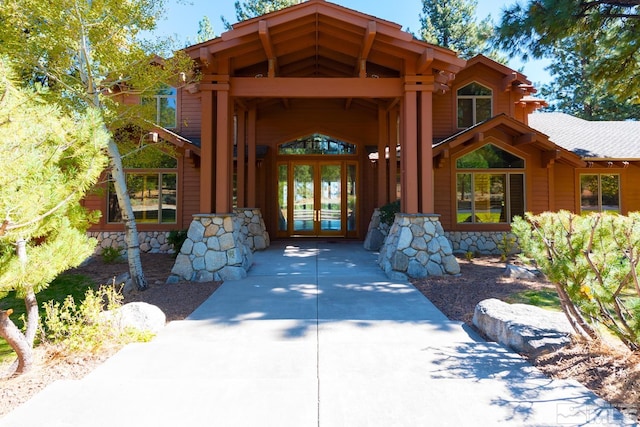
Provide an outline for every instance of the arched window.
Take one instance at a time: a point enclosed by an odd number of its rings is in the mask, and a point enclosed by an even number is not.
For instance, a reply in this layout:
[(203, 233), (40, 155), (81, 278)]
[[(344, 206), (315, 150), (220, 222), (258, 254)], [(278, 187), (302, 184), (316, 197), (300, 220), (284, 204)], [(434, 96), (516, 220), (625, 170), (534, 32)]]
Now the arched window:
[(467, 128), (492, 117), (492, 90), (475, 82), (474, 82), (457, 90), (457, 128)]
[(316, 154), (329, 155), (347, 155), (356, 154), (356, 145), (352, 144), (321, 134), (316, 133), (279, 145), (278, 154), (285, 155), (312, 155)]
[(524, 176), (525, 160), (492, 144), (488, 144), (457, 159), (456, 164), (457, 171), (456, 178), (456, 203), (457, 223), (510, 223), (514, 215), (523, 216), (525, 211), (525, 181)]

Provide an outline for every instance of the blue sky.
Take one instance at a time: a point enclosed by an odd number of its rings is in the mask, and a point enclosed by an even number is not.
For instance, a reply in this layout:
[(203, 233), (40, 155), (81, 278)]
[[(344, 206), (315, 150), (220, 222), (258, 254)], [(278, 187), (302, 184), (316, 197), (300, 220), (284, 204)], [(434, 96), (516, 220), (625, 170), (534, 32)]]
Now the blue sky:
[[(198, 23), (204, 16), (208, 16), (214, 28), (215, 33), (219, 34), (224, 31), (220, 16), (224, 16), (231, 23), (235, 23), (235, 15), (234, 0), (168, 0), (167, 17), (158, 24), (158, 34), (165, 36), (175, 36), (179, 40), (183, 41), (189, 38), (193, 43), (198, 29)], [(382, 0), (332, 0), (332, 2), (402, 25), (404, 29), (417, 33), (420, 27), (419, 20), (422, 4), (421, 0), (398, 0), (392, 1)], [(509, 66), (518, 70), (522, 68), (525, 75), (539, 87), (541, 83), (548, 83), (551, 76), (543, 69), (548, 65), (548, 61), (531, 61), (524, 63), (517, 58), (510, 60)], [(498, 21), (502, 10), (517, 0), (478, 0), (477, 14), (480, 20), (490, 14), (494, 21)]]

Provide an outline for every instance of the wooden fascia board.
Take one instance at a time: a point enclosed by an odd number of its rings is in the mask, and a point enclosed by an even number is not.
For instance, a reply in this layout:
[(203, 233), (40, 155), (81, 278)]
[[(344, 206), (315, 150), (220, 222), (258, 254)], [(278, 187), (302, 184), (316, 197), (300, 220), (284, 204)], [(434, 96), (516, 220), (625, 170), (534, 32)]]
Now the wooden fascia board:
[[(401, 97), (404, 93), (404, 79), (396, 78), (373, 79), (345, 78), (278, 78), (262, 79), (238, 77), (231, 77), (230, 82), (230, 95), (236, 97), (254, 97), (301, 98), (305, 97), (328, 98), (392, 98)], [(214, 90), (217, 88), (202, 85), (202, 89)]]

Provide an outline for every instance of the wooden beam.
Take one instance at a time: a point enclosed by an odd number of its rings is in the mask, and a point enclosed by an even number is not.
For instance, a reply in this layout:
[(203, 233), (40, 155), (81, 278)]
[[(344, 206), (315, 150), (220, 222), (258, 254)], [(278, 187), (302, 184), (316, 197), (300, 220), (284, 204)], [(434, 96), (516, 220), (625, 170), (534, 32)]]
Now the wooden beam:
[(207, 91), (202, 93), (201, 98), (202, 123), (201, 124), (201, 152), (200, 175), (200, 213), (214, 213), (214, 173), (215, 167), (214, 163), (215, 159), (214, 140), (214, 113), (213, 92)]
[(237, 207), (246, 207), (245, 187), (245, 164), (246, 142), (246, 111), (243, 109), (239, 109), (237, 113), (237, 138), (236, 142), (237, 152), (236, 160), (237, 170), (236, 186), (237, 190)]
[(215, 213), (230, 213), (232, 208), (231, 203), (231, 198), (232, 172), (231, 168), (232, 158), (230, 133), (230, 110), (229, 93), (226, 91), (217, 91), (216, 132), (216, 169), (215, 174), (216, 178), (215, 197)]
[(536, 141), (537, 137), (536, 133), (530, 132), (532, 133), (527, 133), (517, 136), (516, 135), (513, 139), (513, 145), (519, 145), (530, 144)]
[[(363, 79), (357, 78), (275, 78), (261, 79), (241, 77), (230, 77), (230, 93), (231, 97), (294, 98), (304, 98), (308, 97), (325, 98), (395, 98), (403, 95), (403, 81), (399, 78)], [(224, 88), (215, 85), (211, 85), (202, 83), (201, 90), (219, 90)], [(427, 89), (429, 86), (424, 86), (420, 89)]]
[(432, 151), (433, 135), (433, 116), (432, 93), (427, 91), (420, 92), (420, 135), (419, 142), (420, 162), (419, 166), (420, 176), (420, 202), (419, 207), (421, 213), (435, 213), (434, 199), (433, 190), (434, 192), (433, 171), (433, 155)]
[[(388, 123), (389, 114), (381, 105), (378, 109), (378, 166), (377, 171), (378, 175), (377, 190), (378, 188), (377, 201), (377, 206), (381, 207), (389, 202), (389, 198), (387, 195), (388, 186), (387, 168), (386, 151), (388, 146), (389, 136), (389, 121)], [(395, 176), (393, 176), (394, 182), (395, 180)]]
[(550, 151), (546, 151), (542, 152), (541, 159), (541, 163), (543, 168), (545, 168), (549, 167), (555, 163), (555, 161), (561, 158), (561, 155), (560, 150), (548, 150)]
[(419, 195), (418, 154), (417, 101), (417, 93), (410, 91), (405, 93), (403, 104), (403, 112), (402, 121), (403, 125), (401, 158), (402, 176), (402, 196), (401, 201), (403, 213), (411, 214), (415, 214), (419, 213)]
[(366, 78), (366, 63), (377, 33), (377, 25), (375, 21), (369, 21), (362, 43), (360, 54), (356, 66), (356, 75), (362, 78)]
[(272, 43), (267, 21), (260, 19), (258, 32), (260, 40), (268, 60), (268, 77), (271, 78), (275, 77), (277, 70), (277, 59), (274, 48)]
[(349, 110), (351, 106), (353, 99), (354, 98), (347, 98), (345, 102), (345, 110)]
[(257, 110), (255, 106), (248, 111), (247, 120), (247, 143), (248, 147), (247, 182), (247, 193), (246, 202), (248, 207), (256, 207), (256, 136), (256, 128)]
[(426, 48), (419, 58), (416, 65), (417, 73), (422, 74), (430, 67), (434, 60), (435, 56), (433, 48)]
[(503, 91), (507, 91), (511, 90), (513, 82), (517, 81), (517, 76), (518, 76), (517, 72), (512, 72), (512, 73), (504, 77), (502, 81), (502, 89)]

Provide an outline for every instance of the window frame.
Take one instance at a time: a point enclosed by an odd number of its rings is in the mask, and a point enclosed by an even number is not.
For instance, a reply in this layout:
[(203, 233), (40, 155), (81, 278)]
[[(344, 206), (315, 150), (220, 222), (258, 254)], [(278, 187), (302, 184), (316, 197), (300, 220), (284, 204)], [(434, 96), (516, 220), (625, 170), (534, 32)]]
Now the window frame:
[[(522, 184), (522, 208), (523, 214), (527, 209), (527, 156), (518, 154), (510, 150), (505, 149), (501, 144), (497, 144), (492, 141), (482, 145), (461, 153), (452, 160), (453, 180), (453, 214), (452, 223), (458, 226), (473, 225), (502, 226), (511, 224), (513, 216), (512, 185), (511, 176), (521, 176)], [(505, 217), (505, 222), (489, 222), (477, 221), (476, 211), (475, 180), (478, 175), (500, 175), (505, 177), (504, 196), (503, 201), (505, 209), (504, 215)], [(458, 168), (457, 164), (459, 160), (472, 153), (481, 149), (488, 145), (492, 145), (498, 149), (518, 158), (523, 161), (523, 166), (515, 168), (506, 168), (502, 167), (490, 168), (474, 168), (468, 167), (462, 168)], [(459, 200), (458, 195), (460, 175), (470, 175), (469, 187), (471, 191), (470, 198), (471, 208), (470, 221), (459, 221)]]
[[(622, 193), (621, 189), (622, 183), (622, 178), (620, 173), (592, 172), (590, 173), (579, 173), (578, 178), (578, 186), (579, 190), (578, 195), (578, 203), (580, 214), (586, 214), (596, 212), (611, 212), (622, 213)], [(603, 210), (603, 203), (602, 180), (603, 176), (613, 176), (617, 177), (617, 203), (618, 201), (617, 209), (609, 209)], [(587, 176), (592, 176), (597, 177), (598, 185), (597, 206), (593, 209), (584, 209), (583, 200), (583, 188), (582, 179)]]
[[(178, 126), (178, 89), (170, 85), (164, 85), (163, 88), (158, 90), (155, 94), (143, 96), (143, 100), (150, 100), (155, 104), (154, 108), (155, 112), (155, 124), (166, 129), (176, 129)], [(174, 108), (173, 126), (167, 126), (162, 123), (162, 102), (163, 98), (169, 100), (173, 99), (175, 107)], [(166, 94), (161, 92), (168, 89), (172, 90), (170, 94)]]
[[(145, 168), (138, 169), (132, 168), (124, 169), (125, 181), (132, 175), (144, 177), (155, 176), (157, 180), (158, 195), (157, 214), (157, 221), (153, 222), (147, 221), (142, 221), (136, 218), (136, 222), (140, 225), (151, 226), (176, 226), (179, 222), (179, 168), (159, 168), (155, 169)], [(162, 222), (163, 202), (162, 184), (164, 175), (175, 175), (175, 211), (174, 222)], [(105, 223), (111, 225), (122, 224), (123, 220), (114, 221), (111, 217), (111, 210), (110, 205), (113, 197), (117, 203), (117, 196), (115, 192), (111, 193), (111, 187), (114, 183), (110, 173), (107, 178), (106, 197), (106, 201), (107, 205), (105, 213)], [(117, 208), (119, 212), (119, 204), (115, 204)]]
[[(456, 127), (459, 129), (466, 129), (473, 126), (484, 120), (478, 121), (477, 118), (477, 99), (488, 99), (490, 103), (489, 112), (489, 118), (493, 117), (494, 103), (493, 98), (494, 94), (494, 90), (490, 87), (477, 81), (472, 81), (461, 86), (456, 89), (455, 119)], [(460, 99), (467, 99), (472, 101), (472, 123), (468, 126), (461, 126), (460, 121), (461, 117), (459, 103)], [(490, 91), (490, 95), (460, 95), (459, 92), (469, 86), (473, 85), (474, 83)]]

